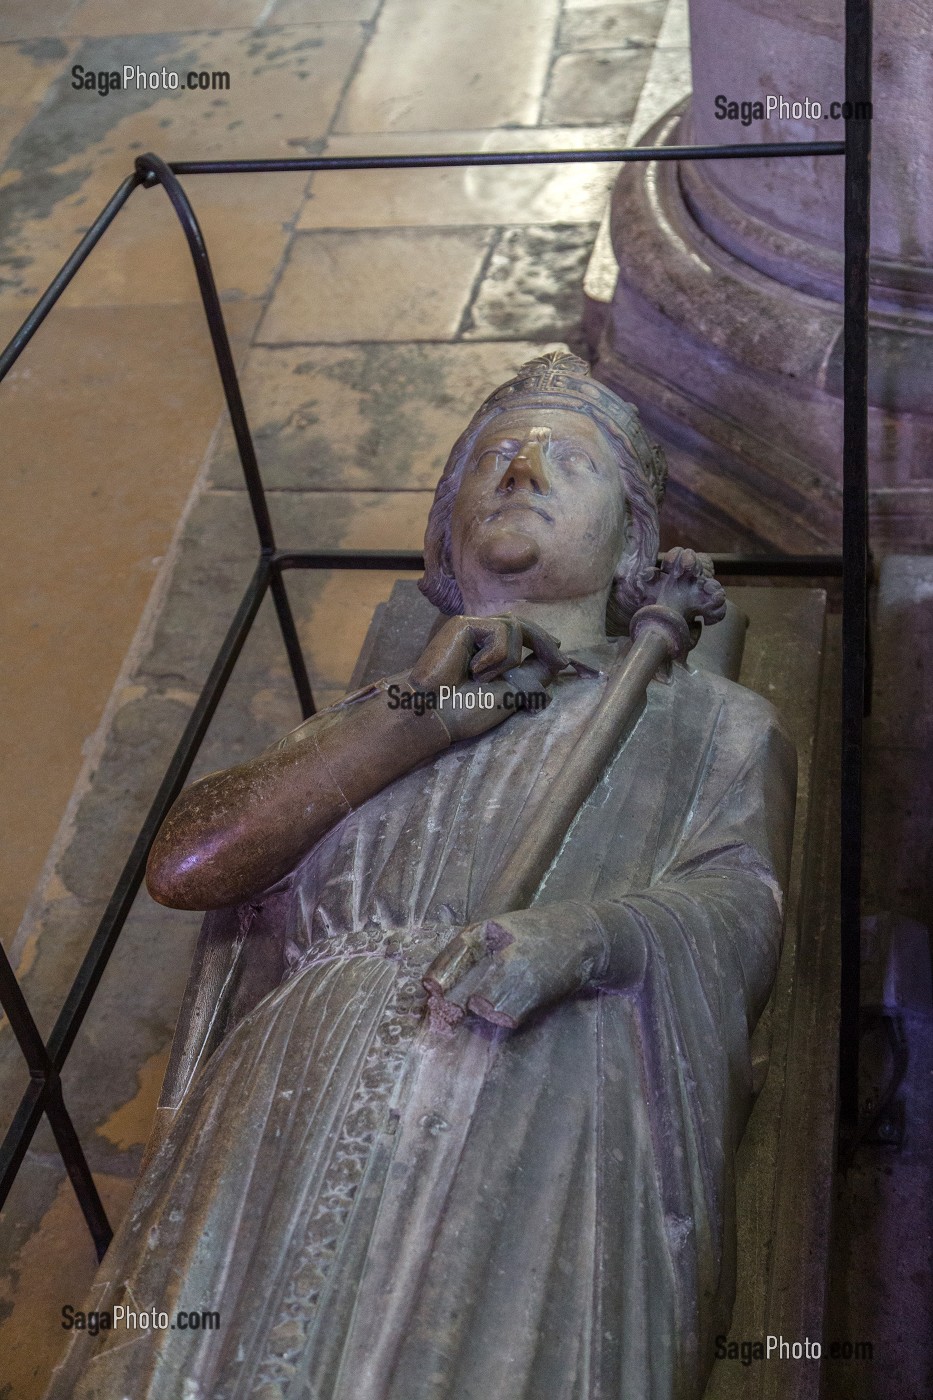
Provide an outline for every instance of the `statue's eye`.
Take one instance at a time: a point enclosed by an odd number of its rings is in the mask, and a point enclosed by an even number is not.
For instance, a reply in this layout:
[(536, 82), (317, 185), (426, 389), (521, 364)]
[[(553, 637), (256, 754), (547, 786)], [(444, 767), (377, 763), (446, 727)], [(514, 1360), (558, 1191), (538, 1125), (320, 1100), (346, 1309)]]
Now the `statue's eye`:
[(494, 470), (500, 465), (508, 463), (516, 453), (520, 444), (511, 440), (502, 442), (493, 447), (487, 449), (477, 458), (476, 466), (478, 470)]
[(571, 447), (563, 450), (560, 454), (559, 459), (561, 463), (573, 470), (595, 470), (594, 463), (588, 454), (580, 448)]

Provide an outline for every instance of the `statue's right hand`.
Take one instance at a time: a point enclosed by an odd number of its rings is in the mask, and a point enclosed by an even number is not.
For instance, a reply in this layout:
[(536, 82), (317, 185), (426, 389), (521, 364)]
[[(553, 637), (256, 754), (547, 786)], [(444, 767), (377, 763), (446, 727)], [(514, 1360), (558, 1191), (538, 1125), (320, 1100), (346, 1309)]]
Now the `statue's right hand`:
[[(556, 639), (544, 630), (511, 615), (491, 617), (456, 617), (449, 620), (432, 638), (408, 676), (414, 689), (442, 696), (444, 686), (457, 691), (460, 700), (451, 696), (438, 709), (452, 738), (461, 739), (484, 733), (524, 706), (513, 703), (518, 692), (545, 689), (567, 664)], [(479, 698), (470, 705), (465, 696), (474, 691)], [(522, 654), (527, 648), (533, 655), (522, 665)]]
[(550, 680), (568, 664), (559, 649), (559, 641), (541, 628), (510, 615), (488, 617), (454, 617), (448, 620), (430, 640), (410, 673), (411, 684), (421, 690), (436, 690), (442, 685), (457, 686), (472, 680), (479, 682), (492, 681), (520, 663), (524, 649), (529, 649), (542, 664)]

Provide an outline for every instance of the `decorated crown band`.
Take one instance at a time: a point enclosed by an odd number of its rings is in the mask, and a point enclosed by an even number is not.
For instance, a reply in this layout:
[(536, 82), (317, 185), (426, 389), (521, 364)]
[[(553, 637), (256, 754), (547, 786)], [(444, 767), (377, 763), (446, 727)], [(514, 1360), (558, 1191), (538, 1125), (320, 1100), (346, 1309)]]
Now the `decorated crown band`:
[(588, 364), (578, 356), (566, 352), (554, 351), (533, 359), (521, 367), (515, 377), (498, 388), (487, 398), (474, 417), (469, 429), (474, 430), (493, 413), (514, 407), (563, 408), (588, 414), (612, 437), (621, 438), (649, 481), (659, 507), (663, 499), (667, 475), (666, 461), (660, 447), (650, 442), (642, 427), (636, 407), (622, 399), (605, 385), (591, 376)]

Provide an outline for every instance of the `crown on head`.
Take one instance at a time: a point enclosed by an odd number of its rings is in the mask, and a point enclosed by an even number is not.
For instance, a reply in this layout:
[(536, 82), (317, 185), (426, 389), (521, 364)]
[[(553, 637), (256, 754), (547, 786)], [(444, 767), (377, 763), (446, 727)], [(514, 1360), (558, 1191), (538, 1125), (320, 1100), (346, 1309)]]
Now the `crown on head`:
[(474, 417), (469, 430), (474, 430), (493, 413), (512, 407), (564, 408), (589, 414), (611, 437), (621, 437), (649, 481), (659, 507), (663, 499), (668, 468), (662, 450), (648, 439), (641, 425), (637, 409), (591, 375), (588, 364), (577, 355), (556, 351), (547, 353), (524, 364), (513, 378), (495, 390), (485, 401)]

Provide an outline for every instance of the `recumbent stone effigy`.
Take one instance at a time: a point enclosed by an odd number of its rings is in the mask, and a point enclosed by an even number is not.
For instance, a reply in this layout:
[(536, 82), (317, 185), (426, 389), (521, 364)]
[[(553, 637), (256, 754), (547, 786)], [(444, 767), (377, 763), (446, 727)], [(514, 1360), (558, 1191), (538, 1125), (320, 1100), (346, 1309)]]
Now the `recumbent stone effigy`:
[(221, 1329), (76, 1338), (52, 1384), (51, 1397), (261, 1397), (265, 1400), (559, 1400), (690, 1400), (703, 1394), (717, 1333), (727, 1332), (734, 1289), (734, 1157), (752, 1101), (749, 1041), (777, 970), (794, 809), (796, 753), (767, 701), (689, 662), (700, 624), (721, 618), (724, 599), (702, 556), (676, 549), (656, 563), (665, 467), (630, 406), (590, 377), (583, 361), (560, 353), (535, 359), (485, 401), (451, 451), (429, 519), (423, 589), (440, 618), (416, 665), (355, 692), (253, 760), (190, 785), (169, 815), (149, 858), (149, 890), (172, 907), (231, 910), (239, 949), (274, 927), (282, 973), (197, 1062), (99, 1274), (95, 1308), (122, 1303), (220, 1311)]

